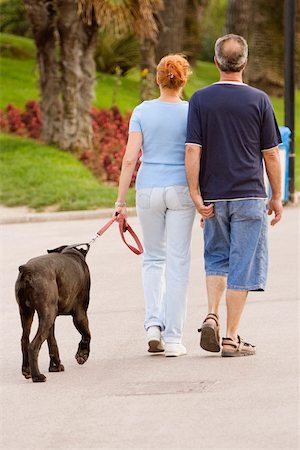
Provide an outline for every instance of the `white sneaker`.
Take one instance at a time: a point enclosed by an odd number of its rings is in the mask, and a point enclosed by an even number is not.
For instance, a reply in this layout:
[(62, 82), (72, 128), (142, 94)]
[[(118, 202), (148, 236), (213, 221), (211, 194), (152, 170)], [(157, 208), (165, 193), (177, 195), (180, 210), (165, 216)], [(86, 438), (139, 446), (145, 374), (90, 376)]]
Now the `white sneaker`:
[(187, 351), (184, 345), (179, 343), (166, 343), (165, 346), (165, 356), (168, 357), (176, 357), (181, 356), (187, 354)]
[(160, 327), (156, 326), (152, 326), (147, 329), (147, 337), (148, 343), (149, 349), (148, 347), (148, 352), (152, 353), (156, 353), (163, 352), (164, 348), (163, 343), (161, 337), (161, 332)]

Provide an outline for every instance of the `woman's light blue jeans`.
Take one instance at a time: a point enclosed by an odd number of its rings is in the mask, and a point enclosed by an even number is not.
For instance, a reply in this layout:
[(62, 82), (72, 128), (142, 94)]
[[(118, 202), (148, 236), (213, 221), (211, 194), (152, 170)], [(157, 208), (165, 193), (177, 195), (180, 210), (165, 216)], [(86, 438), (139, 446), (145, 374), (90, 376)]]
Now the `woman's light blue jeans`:
[(186, 298), (190, 264), (190, 247), (192, 228), (195, 215), (195, 209), (187, 186), (170, 186), (172, 187), (141, 189), (137, 191), (136, 201), (137, 211), (142, 228), (144, 248), (143, 273), (143, 283), (146, 308), (146, 316), (144, 325), (146, 330), (151, 326), (159, 326), (164, 332), (164, 342), (169, 343), (181, 343), (186, 311)]

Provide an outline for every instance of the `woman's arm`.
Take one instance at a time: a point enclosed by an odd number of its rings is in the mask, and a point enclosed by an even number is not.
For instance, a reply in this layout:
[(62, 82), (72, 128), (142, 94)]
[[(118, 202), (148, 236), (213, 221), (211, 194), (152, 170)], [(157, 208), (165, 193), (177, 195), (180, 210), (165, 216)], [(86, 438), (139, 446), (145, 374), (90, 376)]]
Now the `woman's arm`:
[(142, 146), (143, 136), (141, 132), (130, 132), (129, 135), (125, 153), (123, 158), (121, 172), (119, 182), (118, 194), (117, 201), (115, 207), (115, 212), (121, 213), (123, 215), (127, 216), (126, 205), (126, 197), (132, 178), (134, 170), (135, 169), (139, 154), (139, 152)]

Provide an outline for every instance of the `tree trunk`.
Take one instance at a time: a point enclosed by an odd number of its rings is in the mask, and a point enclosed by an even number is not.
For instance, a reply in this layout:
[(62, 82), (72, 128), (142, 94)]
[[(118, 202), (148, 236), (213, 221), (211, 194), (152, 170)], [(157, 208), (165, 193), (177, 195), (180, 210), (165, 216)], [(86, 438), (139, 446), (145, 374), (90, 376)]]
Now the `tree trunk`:
[(90, 108), (96, 71), (93, 59), (94, 52), (96, 45), (97, 27), (93, 22), (92, 25), (85, 25), (77, 13), (77, 9), (74, 6), (74, 0), (57, 0), (58, 11), (59, 15), (58, 24), (58, 29), (60, 37), (61, 61), (61, 75), (62, 73), (61, 86), (64, 111), (62, 125), (63, 132), (60, 144), (61, 148), (75, 150), (85, 148), (89, 148), (92, 144), (92, 132), (90, 114), (89, 110)]
[(82, 77), (80, 86), (78, 108), (78, 112), (80, 119), (79, 123), (78, 136), (80, 141), (85, 148), (91, 148), (93, 144), (92, 143), (93, 132), (90, 114), (91, 103), (95, 95), (96, 67), (95, 58), (94, 58), (97, 45), (98, 26), (94, 21), (90, 26), (83, 24), (83, 38), (81, 42), (82, 48), (81, 67)]
[(77, 11), (77, 3), (73, 0), (25, 0), (37, 48), (37, 54), (39, 66), (41, 94), (41, 104), (43, 116), (43, 137), (46, 142), (59, 144), (60, 148), (74, 150), (92, 147), (92, 131), (90, 109), (96, 72), (93, 56), (96, 47), (98, 27), (93, 19), (89, 26), (83, 22)]
[(247, 39), (249, 38), (249, 26), (252, 26), (252, 21), (249, 16), (253, 13), (251, 3), (249, 0), (228, 0), (228, 4), (226, 20), (225, 27), (225, 33), (227, 34), (231, 33), (240, 35)]
[(183, 50), (184, 54), (188, 57), (190, 63), (192, 64), (196, 63), (199, 57), (202, 47), (203, 32), (202, 21), (204, 17), (205, 11), (208, 5), (208, 0), (187, 0), (185, 16), (184, 27)]
[(51, 143), (59, 143), (60, 137), (62, 106), (60, 95), (60, 73), (57, 55), (58, 36), (56, 28), (56, 14), (54, 1), (34, 0), (25, 0), (25, 4), (32, 27), (33, 35), (36, 43), (37, 51), (37, 58), (39, 69), (40, 79), (39, 79), (41, 94), (41, 107), (43, 118), (42, 136), (45, 141)]
[(284, 87), (284, 57), (283, 50), (284, 46), (283, 9), (283, 0), (271, 0), (267, 3), (263, 0), (257, 0), (256, 2), (252, 2), (254, 11), (253, 18), (254, 16), (253, 26), (250, 39), (250, 53), (248, 69), (248, 77), (249, 83), (256, 87), (268, 92), (269, 95), (282, 96)]
[(232, 33), (239, 34), (247, 39), (249, 47), (249, 61), (245, 73), (245, 81), (254, 86), (267, 92), (269, 95), (282, 96), (284, 83), (283, 74), (283, 0), (270, 0), (266, 2), (262, 0), (251, 1), (247, 0), (229, 0), (226, 29), (227, 33)]
[(157, 95), (156, 74), (156, 66), (160, 59), (170, 53), (181, 53), (183, 49), (184, 28), (185, 20), (185, 8), (187, 0), (164, 0), (164, 9), (156, 12), (156, 21), (159, 32), (158, 39), (152, 38), (148, 38), (142, 39), (140, 44), (141, 64), (141, 99), (145, 100), (153, 98)]
[(156, 76), (156, 69), (155, 50), (156, 42), (152, 39), (145, 39), (141, 41), (140, 46), (141, 61), (140, 65), (141, 73), (141, 100), (147, 100), (151, 99), (155, 97), (157, 93), (157, 86), (155, 78)]
[(187, 0), (164, 0), (164, 9), (158, 13), (159, 38), (156, 50), (156, 61), (158, 61), (164, 56), (170, 53), (181, 53), (183, 49), (184, 28), (185, 22)]

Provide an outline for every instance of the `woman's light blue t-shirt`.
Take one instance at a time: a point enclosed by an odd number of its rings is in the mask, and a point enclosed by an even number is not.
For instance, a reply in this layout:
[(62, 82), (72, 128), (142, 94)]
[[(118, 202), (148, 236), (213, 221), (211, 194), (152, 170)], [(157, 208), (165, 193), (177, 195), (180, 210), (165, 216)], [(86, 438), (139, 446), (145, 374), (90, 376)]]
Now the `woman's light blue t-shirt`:
[(187, 181), (185, 171), (185, 145), (187, 124), (188, 106), (188, 101), (175, 102), (164, 102), (157, 99), (145, 101), (135, 108), (131, 117), (129, 128), (129, 132), (142, 132), (143, 136), (142, 153), (141, 159), (142, 163), (139, 169), (136, 182), (136, 188), (139, 189), (157, 187), (164, 187), (178, 185), (187, 185)]

